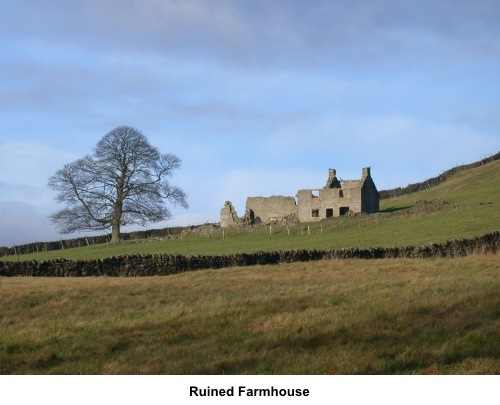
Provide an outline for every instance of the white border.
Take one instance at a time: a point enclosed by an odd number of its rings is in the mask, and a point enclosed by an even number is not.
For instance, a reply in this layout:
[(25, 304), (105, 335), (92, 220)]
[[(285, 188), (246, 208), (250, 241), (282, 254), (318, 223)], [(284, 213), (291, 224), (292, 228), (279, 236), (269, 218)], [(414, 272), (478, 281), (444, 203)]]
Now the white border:
[[(0, 376), (0, 386), (2, 403), (48, 405), (131, 404), (196, 404), (201, 405), (222, 404), (355, 404), (386, 405), (469, 404), (473, 403), (482, 404), (493, 403), (498, 393), (496, 389), (500, 384), (500, 377), (496, 376)], [(237, 393), (239, 385), (251, 388), (294, 388), (309, 389), (310, 395), (306, 397), (238, 397)], [(189, 397), (190, 386), (218, 388), (235, 387), (235, 397)]]

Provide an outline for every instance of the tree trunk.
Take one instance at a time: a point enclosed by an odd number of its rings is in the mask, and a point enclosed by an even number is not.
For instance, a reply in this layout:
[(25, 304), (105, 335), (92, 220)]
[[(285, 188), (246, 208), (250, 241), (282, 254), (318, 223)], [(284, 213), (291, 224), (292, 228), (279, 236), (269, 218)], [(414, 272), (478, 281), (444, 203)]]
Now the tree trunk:
[(120, 242), (120, 226), (119, 222), (117, 223), (113, 223), (112, 226), (112, 231), (110, 244), (116, 244)]
[(122, 212), (123, 200), (123, 188), (118, 186), (117, 193), (118, 197), (114, 207), (114, 211), (112, 219), (112, 232), (110, 244), (116, 244), (120, 242), (120, 228)]

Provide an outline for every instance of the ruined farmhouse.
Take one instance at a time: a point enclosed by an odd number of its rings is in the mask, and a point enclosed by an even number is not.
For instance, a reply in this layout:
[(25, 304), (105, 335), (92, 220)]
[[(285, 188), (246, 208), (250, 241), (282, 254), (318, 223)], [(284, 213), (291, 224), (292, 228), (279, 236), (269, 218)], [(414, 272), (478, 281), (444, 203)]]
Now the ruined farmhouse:
[(375, 213), (379, 211), (379, 194), (370, 173), (370, 168), (363, 168), (361, 180), (339, 180), (336, 176), (336, 169), (329, 169), (328, 179), (325, 186), (319, 189), (304, 189), (298, 191), (296, 197), (277, 196), (265, 197), (247, 197), (245, 216), (240, 219), (230, 201), (227, 201), (221, 211), (221, 227), (237, 226), (243, 224), (251, 224), (285, 222), (313, 222), (328, 218), (341, 216), (350, 213)]

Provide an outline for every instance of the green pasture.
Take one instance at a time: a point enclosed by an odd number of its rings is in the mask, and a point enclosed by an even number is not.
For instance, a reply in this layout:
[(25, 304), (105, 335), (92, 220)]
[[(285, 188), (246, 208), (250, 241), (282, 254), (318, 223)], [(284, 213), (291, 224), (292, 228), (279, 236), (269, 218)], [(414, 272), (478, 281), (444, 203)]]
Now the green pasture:
[[(380, 247), (414, 245), (420, 245), (476, 236), (480, 234), (500, 229), (500, 161), (495, 161), (474, 169), (466, 170), (455, 175), (440, 185), (421, 192), (386, 200), (381, 200), (381, 212), (377, 214), (335, 218), (317, 223), (285, 225), (267, 225), (220, 230), (208, 236), (185, 235), (183, 238), (163, 240), (139, 240), (116, 245), (105, 244), (16, 256), (5, 257), (1, 260), (47, 260), (57, 258), (80, 259), (91, 259), (119, 255), (146, 253), (176, 253), (190, 255), (221, 255), (246, 252), (303, 249), (333, 249), (353, 247)], [(450, 204), (419, 210), (414, 208), (418, 200), (432, 201), (436, 199), (442, 199)]]

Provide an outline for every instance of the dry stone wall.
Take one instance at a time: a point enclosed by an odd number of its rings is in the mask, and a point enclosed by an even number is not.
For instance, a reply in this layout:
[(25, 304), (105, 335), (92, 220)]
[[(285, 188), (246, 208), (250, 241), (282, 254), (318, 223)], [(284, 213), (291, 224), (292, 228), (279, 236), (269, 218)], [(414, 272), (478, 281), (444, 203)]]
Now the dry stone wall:
[(496, 253), (500, 239), (500, 231), (495, 231), (478, 237), (458, 240), (453, 240), (438, 244), (431, 244), (418, 247), (411, 246), (401, 247), (359, 249), (357, 248), (333, 250), (302, 250), (267, 252), (248, 253), (220, 256), (193, 256), (150, 254), (123, 256), (94, 260), (67, 260), (0, 262), (0, 276), (8, 277), (19, 276), (46, 277), (78, 277), (93, 276), (130, 277), (164, 275), (168, 275), (204, 269), (214, 269), (237, 266), (248, 266), (336, 259), (416, 258), (445, 257), (459, 257), (475, 254)]
[[(47, 242), (38, 242), (7, 247), (0, 247), (0, 256), (18, 255), (32, 253), (67, 249), (106, 243), (110, 241), (110, 235), (101, 235), (97, 236), (92, 236), (55, 241)], [(182, 232), (191, 229), (204, 226), (204, 225), (187, 227), (176, 227), (160, 229), (156, 229), (126, 233), (122, 233), (120, 236), (123, 241), (147, 239), (157, 239), (174, 238), (180, 236)]]

